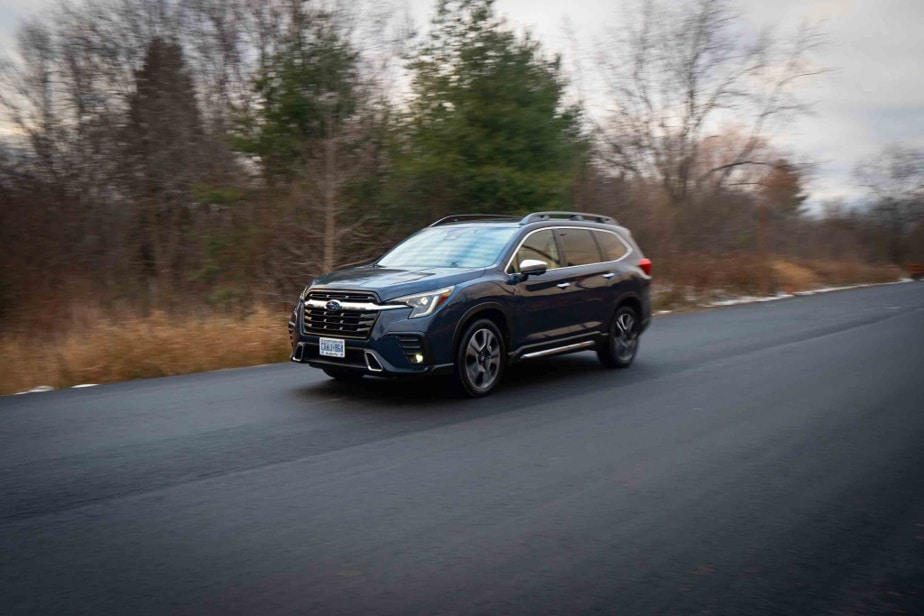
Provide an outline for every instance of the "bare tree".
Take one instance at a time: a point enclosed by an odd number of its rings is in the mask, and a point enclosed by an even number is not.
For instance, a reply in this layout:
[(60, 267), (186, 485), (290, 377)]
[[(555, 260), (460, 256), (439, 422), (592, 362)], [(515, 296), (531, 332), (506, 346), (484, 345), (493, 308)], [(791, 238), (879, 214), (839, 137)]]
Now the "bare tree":
[[(821, 42), (818, 32), (805, 26), (789, 41), (779, 40), (766, 31), (755, 37), (747, 36), (742, 18), (723, 0), (692, 0), (677, 7), (661, 0), (644, 0), (626, 26), (614, 31), (608, 45), (600, 50), (599, 61), (608, 108), (599, 125), (605, 159), (622, 175), (658, 181), (676, 207), (687, 203), (693, 193), (708, 183), (714, 191), (733, 182), (744, 167), (769, 164), (762, 148), (771, 127), (807, 111), (806, 105), (796, 97), (795, 86), (801, 81), (825, 71), (812, 62), (811, 56)], [(702, 148), (717, 135), (723, 124), (739, 124), (744, 135), (733, 154), (720, 164), (701, 164)]]
[(2, 86), (0, 90), (0, 107), (6, 120), (12, 124), (34, 156), (36, 171), (40, 173), (49, 181), (56, 180), (61, 172), (58, 144), (61, 130), (60, 106), (57, 102), (58, 79), (57, 52), (54, 32), (46, 25), (36, 20), (25, 25), (19, 30), (17, 39), (20, 63), (8, 59), (2, 63)]
[(893, 263), (901, 264), (908, 252), (907, 239), (912, 232), (914, 226), (924, 224), (924, 150), (894, 145), (886, 148), (877, 156), (862, 161), (855, 166), (854, 175), (860, 185), (867, 189), (873, 200), (872, 213), (887, 231), (889, 239), (889, 255)]

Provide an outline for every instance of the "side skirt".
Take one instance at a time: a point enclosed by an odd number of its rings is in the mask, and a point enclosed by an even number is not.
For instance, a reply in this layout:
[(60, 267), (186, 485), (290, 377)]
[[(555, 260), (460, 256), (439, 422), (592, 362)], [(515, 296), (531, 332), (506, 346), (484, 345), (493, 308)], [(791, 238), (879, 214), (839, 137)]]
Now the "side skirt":
[(575, 352), (592, 349), (598, 345), (606, 337), (601, 334), (596, 333), (592, 335), (557, 341), (549, 344), (539, 345), (531, 345), (528, 347), (522, 347), (510, 355), (509, 360), (513, 362), (527, 359), (531, 359)]

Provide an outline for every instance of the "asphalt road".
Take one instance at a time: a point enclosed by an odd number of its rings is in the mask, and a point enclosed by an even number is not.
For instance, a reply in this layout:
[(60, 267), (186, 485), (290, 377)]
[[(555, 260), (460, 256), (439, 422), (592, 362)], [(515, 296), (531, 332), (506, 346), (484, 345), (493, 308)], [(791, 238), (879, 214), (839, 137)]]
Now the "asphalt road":
[(489, 399), (471, 401), (448, 398), (439, 382), (408, 383), (370, 380), (360, 386), (341, 386), (308, 367), (288, 364), (0, 398), (0, 613), (62, 614), (363, 614), (924, 614), (924, 283), (909, 283), (660, 317), (644, 336), (636, 365), (625, 371), (604, 371), (590, 352), (521, 365)]

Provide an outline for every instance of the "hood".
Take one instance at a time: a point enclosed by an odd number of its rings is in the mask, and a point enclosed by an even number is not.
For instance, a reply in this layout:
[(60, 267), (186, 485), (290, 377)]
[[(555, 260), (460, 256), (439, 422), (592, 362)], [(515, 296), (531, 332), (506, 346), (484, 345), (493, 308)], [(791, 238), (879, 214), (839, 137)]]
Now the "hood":
[(315, 279), (311, 286), (331, 289), (362, 290), (375, 292), (383, 302), (410, 294), (429, 291), (466, 282), (482, 275), (485, 269), (432, 268), (397, 269), (380, 267), (375, 265), (366, 265), (358, 267), (342, 270), (323, 275)]

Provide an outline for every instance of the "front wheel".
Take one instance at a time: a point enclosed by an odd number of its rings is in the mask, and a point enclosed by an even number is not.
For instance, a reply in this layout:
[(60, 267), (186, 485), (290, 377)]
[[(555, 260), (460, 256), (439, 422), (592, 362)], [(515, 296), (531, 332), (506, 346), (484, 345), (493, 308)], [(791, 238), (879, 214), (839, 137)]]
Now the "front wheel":
[(620, 306), (614, 316), (607, 339), (597, 350), (597, 354), (600, 361), (606, 368), (626, 368), (631, 364), (638, 350), (640, 327), (638, 317), (633, 309), (628, 306)]
[(503, 337), (495, 324), (487, 319), (480, 319), (468, 326), (461, 339), (456, 355), (453, 377), (458, 390), (469, 397), (479, 397), (488, 394), (498, 383), (504, 370), (505, 352)]

